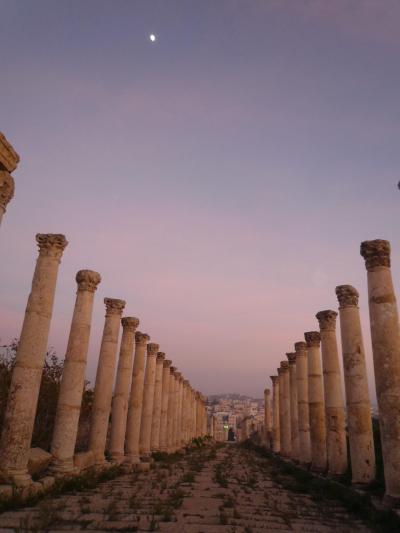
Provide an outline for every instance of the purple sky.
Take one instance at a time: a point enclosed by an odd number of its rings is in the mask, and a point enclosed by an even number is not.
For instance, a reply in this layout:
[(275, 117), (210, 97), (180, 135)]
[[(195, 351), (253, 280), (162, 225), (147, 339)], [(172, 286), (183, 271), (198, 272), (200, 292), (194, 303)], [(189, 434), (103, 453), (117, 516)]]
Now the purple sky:
[[(0, 0), (0, 127), (20, 154), (22, 162), (15, 173), (16, 193), (0, 228), (1, 249), (0, 334), (2, 344), (19, 335), (37, 253), (34, 238), (35, 232), (62, 232), (69, 241), (60, 269), (50, 340), (59, 355), (64, 356), (75, 296), (75, 272), (83, 267), (99, 271), (103, 279), (96, 295), (88, 369), (89, 380), (94, 378), (104, 316), (104, 296), (127, 299), (126, 315), (140, 317), (142, 330), (150, 334), (196, 388), (208, 393), (236, 391), (260, 397), (270, 375), (307, 330), (317, 329), (316, 311), (337, 307), (334, 286), (350, 282), (359, 289), (371, 391), (374, 396), (364, 262), (358, 252), (362, 239), (385, 238), (392, 242), (394, 281), (399, 294), (400, 254), (399, 236), (400, 124), (400, 3), (396, 0), (295, 0), (159, 0), (63, 0)], [(159, 38), (153, 45), (147, 36), (153, 31)]]

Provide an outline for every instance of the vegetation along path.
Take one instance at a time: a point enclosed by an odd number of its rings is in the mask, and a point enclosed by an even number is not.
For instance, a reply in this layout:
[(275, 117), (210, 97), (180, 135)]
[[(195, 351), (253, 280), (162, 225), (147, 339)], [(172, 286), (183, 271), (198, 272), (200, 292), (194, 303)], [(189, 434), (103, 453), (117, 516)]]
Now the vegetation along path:
[(267, 531), (301, 531), (309, 533), (371, 531), (375, 530), (358, 516), (349, 511), (337, 500), (309, 495), (296, 485), (294, 478), (287, 478), (273, 460), (259, 455), (254, 451), (235, 445), (219, 446), (205, 446), (182, 455), (159, 456), (149, 472), (123, 474), (114, 479), (102, 483), (93, 489), (49, 497), (35, 506), (14, 511), (6, 511), (0, 515), (0, 532), (23, 531), (58, 531), (79, 530), (102, 531), (165, 531), (177, 533), (253, 533)]

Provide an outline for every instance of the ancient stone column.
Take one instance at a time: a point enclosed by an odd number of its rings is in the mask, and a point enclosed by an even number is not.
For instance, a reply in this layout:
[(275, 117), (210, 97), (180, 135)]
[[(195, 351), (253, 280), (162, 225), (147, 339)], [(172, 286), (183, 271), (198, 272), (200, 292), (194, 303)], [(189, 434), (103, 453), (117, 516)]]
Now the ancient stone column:
[(271, 431), (272, 427), (271, 420), (271, 407), (270, 390), (265, 388), (264, 393), (264, 442), (268, 449), (271, 447)]
[(189, 418), (190, 400), (189, 381), (184, 379), (183, 384), (183, 391), (182, 414), (182, 428), (181, 441), (182, 445), (186, 445), (188, 441), (188, 430)]
[(167, 436), (168, 418), (168, 405), (169, 401), (170, 381), (170, 367), (172, 363), (170, 360), (164, 360), (163, 364), (162, 379), (162, 392), (161, 407), (160, 430), (159, 447), (161, 452), (167, 452), (168, 448)]
[(147, 344), (150, 339), (149, 335), (137, 331), (135, 335), (135, 351), (132, 375), (132, 380), (129, 401), (126, 433), (125, 450), (125, 462), (132, 464), (136, 464), (140, 463), (140, 452), (139, 447), (142, 411), (143, 403), (144, 376), (145, 370), (145, 357)]
[(147, 359), (145, 372), (143, 396), (143, 404), (141, 421), (140, 438), (139, 446), (141, 458), (145, 460), (149, 458), (151, 454), (150, 443), (151, 445), (151, 433), (154, 399), (154, 395), (156, 371), (156, 363), (157, 353), (159, 349), (159, 345), (154, 343), (149, 343), (147, 346)]
[(308, 388), (309, 410), (310, 429), (311, 451), (311, 468), (315, 471), (322, 472), (326, 470), (327, 465), (326, 433), (323, 382), (320, 352), (320, 333), (316, 331), (311, 331), (304, 334), (307, 345), (308, 375)]
[(121, 463), (124, 459), (124, 449), (128, 410), (129, 396), (132, 378), (133, 356), (135, 341), (135, 333), (139, 323), (139, 319), (132, 317), (124, 317), (121, 320), (123, 330), (121, 342), (116, 381), (112, 403), (111, 430), (109, 449), (110, 456), (114, 462)]
[(89, 449), (93, 454), (96, 465), (104, 463), (105, 459), (104, 455), (110, 415), (112, 398), (112, 392), (115, 373), (116, 357), (121, 316), (125, 305), (125, 301), (118, 299), (105, 298), (104, 301), (106, 308), (105, 322), (103, 332), (97, 369), (92, 410), (89, 440)]
[(368, 285), (369, 307), (371, 334), (379, 417), (386, 488), (385, 498), (389, 504), (400, 505), (400, 332), (397, 306), (390, 268), (390, 242), (383, 240), (364, 241), (361, 245), (361, 254), (364, 258), (368, 274)]
[(317, 312), (316, 317), (319, 323), (320, 328), (322, 361), (324, 385), (325, 414), (326, 420), (328, 473), (334, 476), (344, 474), (347, 470), (347, 449), (345, 419), (344, 401), (342, 389), (338, 350), (336, 336), (336, 322), (337, 312), (330, 310)]
[(291, 455), (291, 426), (290, 403), (290, 387), (289, 364), (287, 361), (282, 361), (280, 368), (280, 390), (281, 388), (280, 409), (281, 413), (280, 426), (281, 438), (280, 436), (281, 446), (280, 454), (289, 458)]
[(286, 354), (289, 362), (289, 369), (290, 391), (290, 409), (291, 431), (291, 457), (295, 460), (299, 460), (299, 438), (298, 415), (297, 383), (296, 360), (296, 352), (291, 352)]
[(176, 406), (175, 411), (174, 434), (174, 444), (176, 449), (180, 449), (180, 420), (182, 403), (181, 402), (181, 394), (182, 376), (180, 372), (176, 372), (175, 376), (177, 380), (176, 390), (175, 394), (176, 394), (175, 404)]
[(279, 407), (280, 389), (280, 383), (279, 376), (270, 376), (273, 386), (273, 405), (272, 416), (273, 414), (272, 423), (272, 450), (275, 454), (280, 452), (280, 417), (279, 415), (280, 411)]
[(8, 399), (0, 444), (0, 479), (20, 485), (30, 484), (30, 477), (27, 471), (28, 458), (32, 435), (43, 368), (45, 360), (58, 271), (63, 251), (68, 244), (64, 235), (54, 234), (37, 234), (36, 239), (39, 249), (39, 253), (33, 278), (31, 291), (28, 300), (9, 391)]
[(20, 160), (19, 156), (15, 151), (4, 135), (0, 131), (0, 225), (7, 206), (13, 197), (15, 188), (14, 180), (11, 174), (17, 167)]
[(161, 419), (162, 397), (162, 387), (163, 369), (163, 365), (165, 357), (165, 353), (161, 352), (158, 352), (156, 360), (156, 367), (155, 380), (154, 395), (153, 410), (151, 432), (150, 447), (151, 451), (159, 451), (160, 447), (160, 427)]
[(167, 443), (168, 453), (171, 453), (175, 451), (174, 440), (174, 432), (175, 410), (175, 402), (176, 394), (175, 396), (176, 386), (176, 380), (175, 375), (176, 367), (172, 366), (170, 368), (170, 377), (169, 396), (168, 405), (167, 428)]
[(201, 436), (202, 428), (202, 417), (201, 408), (202, 410), (201, 401), (201, 393), (197, 391), (196, 391), (194, 395), (192, 400), (195, 404), (195, 408), (192, 417), (194, 423), (192, 438), (196, 438)]
[(52, 471), (61, 473), (71, 472), (75, 469), (73, 459), (78, 429), (79, 419), (85, 380), (85, 376), (93, 306), (94, 294), (101, 279), (100, 274), (90, 270), (81, 270), (76, 274), (77, 290), (76, 299), (64, 363), (51, 446), (51, 453), (53, 457)]
[(298, 405), (298, 417), (299, 439), (299, 459), (300, 463), (305, 464), (311, 463), (311, 451), (310, 430), (309, 415), (308, 392), (307, 347), (306, 342), (295, 342), (296, 362), (297, 397)]
[(358, 304), (359, 295), (357, 290), (349, 285), (336, 286), (336, 294), (340, 305), (339, 310), (341, 336), (347, 411), (347, 423), (349, 438), (352, 478), (353, 484), (369, 484), (375, 479), (375, 455), (372, 426), (371, 409), (365, 360), (365, 355)]

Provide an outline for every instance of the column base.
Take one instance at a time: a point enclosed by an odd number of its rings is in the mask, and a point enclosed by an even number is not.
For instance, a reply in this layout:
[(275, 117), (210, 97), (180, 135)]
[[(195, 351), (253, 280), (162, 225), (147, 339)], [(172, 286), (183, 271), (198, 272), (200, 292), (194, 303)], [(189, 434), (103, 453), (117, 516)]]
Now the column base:
[(57, 477), (70, 474), (75, 474), (80, 470), (74, 465), (74, 461), (73, 457), (68, 459), (54, 459), (48, 470)]
[(11, 469), (6, 469), (0, 470), (0, 479), (4, 481), (8, 484), (9, 483), (14, 485), (17, 487), (26, 487), (31, 486), (33, 482), (31, 477), (27, 469), (15, 469), (9, 468)]
[(123, 453), (118, 453), (120, 452), (114, 453), (111, 452), (110, 455), (110, 461), (111, 463), (119, 465), (119, 464), (123, 463), (125, 458)]

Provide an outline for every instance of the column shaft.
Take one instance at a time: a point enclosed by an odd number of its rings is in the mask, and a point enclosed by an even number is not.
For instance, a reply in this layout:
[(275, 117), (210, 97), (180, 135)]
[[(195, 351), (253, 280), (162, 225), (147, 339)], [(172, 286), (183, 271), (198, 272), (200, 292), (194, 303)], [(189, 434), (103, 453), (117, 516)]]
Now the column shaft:
[(160, 451), (164, 452), (168, 452), (168, 441), (167, 437), (168, 421), (168, 406), (169, 402), (170, 382), (170, 372), (171, 360), (164, 360), (163, 366), (162, 377), (162, 394), (161, 409), (160, 432)]
[(296, 360), (296, 370), (297, 390), (298, 412), (299, 442), (299, 459), (300, 463), (305, 464), (311, 463), (311, 451), (310, 430), (309, 415), (308, 392), (307, 356), (307, 345), (303, 342), (295, 342)]
[(291, 352), (286, 354), (288, 358), (289, 364), (290, 395), (290, 409), (291, 431), (291, 457), (295, 460), (299, 460), (299, 439), (298, 416), (297, 384), (296, 356), (296, 352)]
[(169, 396), (168, 405), (167, 428), (167, 442), (168, 452), (171, 453), (175, 451), (174, 440), (174, 432), (175, 410), (175, 397), (176, 381), (175, 374), (176, 368), (172, 366), (170, 368), (170, 381)]
[(273, 414), (272, 423), (272, 450), (275, 454), (280, 452), (280, 409), (279, 405), (280, 395), (280, 381), (279, 376), (270, 376), (273, 386), (273, 409), (272, 416)]
[(282, 361), (280, 369), (281, 370), (280, 377), (280, 389), (282, 390), (281, 395), (280, 404), (281, 418), (280, 422), (281, 440), (281, 449), (280, 453), (284, 456), (289, 457), (291, 456), (291, 426), (290, 403), (290, 386), (289, 365), (287, 361)]
[(156, 370), (155, 379), (154, 398), (153, 411), (151, 433), (151, 437), (150, 446), (152, 451), (158, 451), (160, 448), (160, 429), (161, 419), (162, 397), (162, 386), (163, 370), (163, 366), (165, 355), (163, 352), (158, 352), (156, 360)]
[(271, 420), (271, 409), (270, 390), (265, 388), (264, 393), (264, 442), (268, 450), (271, 446), (271, 431), (272, 427)]
[(155, 381), (156, 371), (156, 361), (157, 353), (159, 349), (159, 345), (154, 343), (149, 343), (147, 346), (147, 357), (144, 382), (142, 415), (141, 419), (140, 440), (139, 444), (140, 454), (143, 459), (149, 458), (151, 453), (150, 447), (151, 441), (151, 433), (154, 398)]

